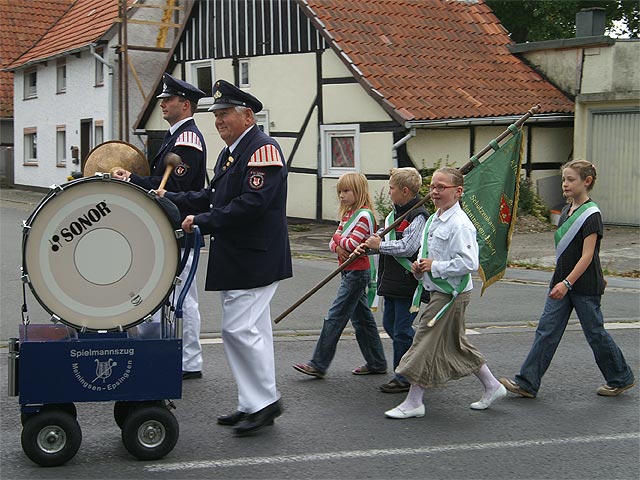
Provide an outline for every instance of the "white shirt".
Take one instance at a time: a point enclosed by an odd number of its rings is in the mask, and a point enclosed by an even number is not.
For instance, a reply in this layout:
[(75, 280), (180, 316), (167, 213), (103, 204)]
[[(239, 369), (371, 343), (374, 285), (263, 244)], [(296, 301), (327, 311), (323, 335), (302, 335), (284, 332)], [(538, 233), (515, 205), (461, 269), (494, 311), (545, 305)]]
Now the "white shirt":
[[(479, 264), (479, 250), (476, 238), (476, 229), (457, 202), (445, 212), (438, 210), (429, 227), (428, 236), (428, 258), (433, 260), (431, 273), (434, 278), (443, 278), (455, 289), (460, 284), (463, 276), (477, 271)], [(423, 275), (423, 282), (424, 288), (430, 291), (438, 291), (446, 293), (431, 281), (426, 271)], [(470, 291), (473, 287), (471, 279), (464, 291)]]

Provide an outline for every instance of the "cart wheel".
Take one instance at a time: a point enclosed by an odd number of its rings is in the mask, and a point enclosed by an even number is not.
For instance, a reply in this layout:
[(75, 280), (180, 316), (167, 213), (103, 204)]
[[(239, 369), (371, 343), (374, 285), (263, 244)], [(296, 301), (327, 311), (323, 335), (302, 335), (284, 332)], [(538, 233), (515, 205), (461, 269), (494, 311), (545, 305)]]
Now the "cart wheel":
[(81, 430), (77, 421), (70, 413), (59, 410), (55, 411), (51, 410), (38, 413), (27, 420), (22, 431), (21, 438), (22, 447), (27, 457), (37, 464), (45, 467), (62, 465), (70, 460), (77, 452), (80, 446), (82, 438)]
[(140, 460), (156, 460), (162, 458), (172, 451), (177, 442), (179, 431), (178, 423), (174, 415), (165, 407), (153, 406), (144, 406), (134, 410), (126, 417), (122, 431), (122, 439), (125, 447), (133, 456)]
[(119, 428), (122, 429), (126, 418), (136, 405), (132, 402), (120, 401), (116, 401), (114, 405), (114, 418)]
[(127, 416), (135, 409), (144, 406), (155, 406), (164, 407), (165, 405), (164, 401), (159, 400), (157, 401), (116, 401), (114, 405), (114, 418), (119, 428), (122, 429)]
[(21, 423), (23, 427), (29, 419), (43, 412), (56, 411), (63, 411), (69, 413), (73, 418), (77, 418), (77, 411), (76, 407), (74, 403), (59, 403), (57, 404), (48, 404), (44, 405), (39, 412), (21, 412)]

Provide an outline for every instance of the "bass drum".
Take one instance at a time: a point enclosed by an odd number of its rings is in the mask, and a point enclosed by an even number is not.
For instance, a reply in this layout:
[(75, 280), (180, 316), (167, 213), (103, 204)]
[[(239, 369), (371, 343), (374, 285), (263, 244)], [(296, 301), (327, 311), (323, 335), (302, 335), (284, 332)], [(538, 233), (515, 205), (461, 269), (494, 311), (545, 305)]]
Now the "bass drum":
[(25, 223), (23, 236), (22, 257), (23, 277), (40, 304), (56, 319), (74, 328), (91, 331), (124, 329), (136, 325), (159, 309), (167, 299), (174, 285), (178, 272), (180, 253), (176, 232), (167, 214), (156, 197), (150, 195), (143, 189), (130, 183), (112, 179), (107, 175), (76, 180), (55, 188), (40, 203)]

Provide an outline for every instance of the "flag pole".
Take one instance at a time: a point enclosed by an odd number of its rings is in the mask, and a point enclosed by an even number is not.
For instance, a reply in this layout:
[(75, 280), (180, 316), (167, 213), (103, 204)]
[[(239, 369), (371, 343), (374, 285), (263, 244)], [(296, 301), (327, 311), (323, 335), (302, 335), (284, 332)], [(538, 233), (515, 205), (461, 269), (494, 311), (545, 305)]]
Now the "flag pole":
[[(341, 272), (348, 266), (365, 253), (358, 255), (352, 255), (336, 269), (311, 289), (297, 301), (273, 320), (276, 325)], [(507, 128), (504, 132), (490, 142), (459, 169), (464, 176), (471, 171), (475, 166), (478, 159), (482, 158), (485, 154), (494, 149), (497, 144), (510, 135), (514, 133), (511, 128)], [(426, 203), (430, 198), (430, 194), (428, 194), (378, 234), (381, 238), (394, 229), (403, 221), (410, 212)], [(518, 129), (532, 116), (538, 113), (541, 107), (539, 103), (530, 109), (512, 125), (510, 127), (514, 126)]]

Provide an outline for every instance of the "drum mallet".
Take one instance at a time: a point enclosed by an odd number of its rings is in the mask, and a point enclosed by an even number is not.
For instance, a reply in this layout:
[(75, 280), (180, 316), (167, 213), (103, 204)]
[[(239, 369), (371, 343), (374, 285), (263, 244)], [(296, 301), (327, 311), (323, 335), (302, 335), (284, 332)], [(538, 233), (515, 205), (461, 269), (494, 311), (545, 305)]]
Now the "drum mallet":
[(170, 175), (174, 168), (180, 164), (182, 160), (180, 156), (172, 152), (170, 152), (165, 155), (164, 160), (166, 167), (165, 171), (159, 186), (158, 190), (164, 189), (168, 180)]

